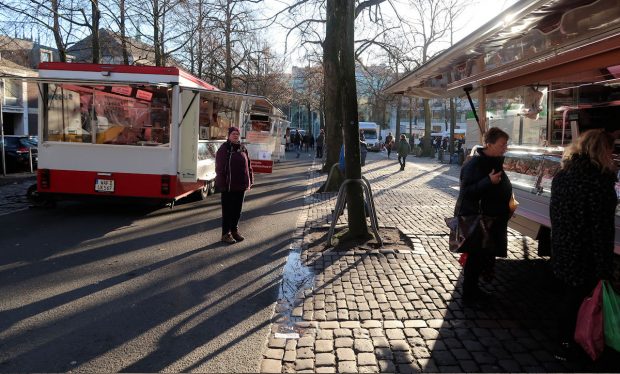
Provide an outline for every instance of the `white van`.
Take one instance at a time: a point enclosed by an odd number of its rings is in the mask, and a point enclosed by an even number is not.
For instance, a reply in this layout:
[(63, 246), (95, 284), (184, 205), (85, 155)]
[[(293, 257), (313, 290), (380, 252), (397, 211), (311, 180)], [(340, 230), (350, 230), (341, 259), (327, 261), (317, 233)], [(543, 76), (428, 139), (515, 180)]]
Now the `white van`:
[(359, 127), (360, 131), (363, 131), (364, 136), (367, 146), (368, 150), (380, 150), (380, 142), (378, 138), (378, 125), (374, 122), (359, 122)]

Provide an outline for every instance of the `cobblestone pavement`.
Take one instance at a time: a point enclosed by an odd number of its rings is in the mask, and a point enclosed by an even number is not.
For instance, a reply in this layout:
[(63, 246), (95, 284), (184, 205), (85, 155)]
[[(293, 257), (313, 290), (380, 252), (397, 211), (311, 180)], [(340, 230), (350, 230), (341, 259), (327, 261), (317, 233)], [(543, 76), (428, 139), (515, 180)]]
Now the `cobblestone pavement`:
[[(335, 193), (314, 194), (326, 176), (310, 169), (305, 211), (301, 213), (293, 243), (298, 242), (301, 263), (315, 272), (313, 286), (298, 291), (286, 317), (285, 307), (277, 308), (261, 367), (262, 372), (364, 373), (369, 372), (547, 372), (609, 370), (582, 363), (563, 364), (555, 361), (552, 354), (557, 294), (547, 259), (537, 257), (535, 240), (509, 229), (509, 257), (497, 261), (495, 279), (483, 286), (497, 296), (488, 306), (472, 308), (464, 306), (461, 297), (461, 268), (455, 255), (447, 250), (447, 230), (443, 218), (451, 215), (458, 192), (459, 166), (438, 164), (436, 160), (411, 158), (404, 172), (399, 172), (396, 159), (387, 160), (385, 154), (370, 154), (363, 173), (371, 183), (380, 226), (398, 228), (413, 241), (413, 250), (404, 253), (387, 250), (335, 252), (328, 250), (311, 253), (303, 241), (303, 234), (314, 228), (326, 226), (335, 203)], [(282, 327), (286, 321), (294, 326), (286, 332)], [(345, 213), (339, 223), (346, 221)]]

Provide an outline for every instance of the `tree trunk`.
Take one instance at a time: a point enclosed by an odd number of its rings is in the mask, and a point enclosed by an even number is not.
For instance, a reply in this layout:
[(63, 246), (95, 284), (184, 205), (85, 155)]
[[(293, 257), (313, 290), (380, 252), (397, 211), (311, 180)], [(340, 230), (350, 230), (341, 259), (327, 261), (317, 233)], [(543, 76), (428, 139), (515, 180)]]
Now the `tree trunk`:
[(161, 54), (162, 54), (160, 42), (160, 33), (159, 4), (158, 0), (153, 0), (153, 33), (155, 65), (158, 66), (162, 66), (161, 61), (162, 57)]
[[(192, 62), (192, 67), (197, 70), (195, 75), (202, 79), (205, 79), (205, 76), (203, 72), (204, 49), (204, 5), (202, 0), (197, 2), (199, 16), (197, 22), (197, 36), (195, 40), (196, 56), (191, 56)], [(194, 47), (190, 50), (194, 51)]]
[(401, 118), (402, 100), (402, 96), (400, 95), (396, 95), (396, 125), (394, 139), (395, 145), (396, 143), (397, 145), (400, 140), (401, 126)]
[(59, 58), (60, 62), (66, 62), (67, 60), (66, 53), (66, 49), (61, 35), (59, 17), (59, 9), (58, 0), (52, 0), (51, 5), (53, 12), (53, 33), (56, 44), (57, 50), (58, 48)]
[(326, 161), (322, 171), (329, 172), (332, 166), (338, 162), (340, 150), (343, 141), (341, 123), (341, 105), (338, 94), (338, 40), (339, 26), (335, 8), (338, 1), (334, 0), (327, 1), (326, 18), (326, 35), (323, 48), (324, 89), (325, 105), (325, 133)]
[(413, 129), (413, 97), (409, 97), (409, 136), (412, 137)]
[(320, 129), (325, 129), (325, 103), (323, 99), (321, 99), (320, 102), (319, 113)]
[(449, 153), (452, 154), (455, 152), (454, 144), (455, 140), (456, 117), (456, 115), (455, 98), (450, 98), (450, 123), (451, 121), (450, 132)]
[[(336, 9), (336, 19), (340, 19), (341, 30), (339, 34), (340, 40), (339, 83), (342, 108), (342, 120), (344, 132), (345, 162), (345, 173), (346, 179), (361, 180), (361, 167), (359, 127), (355, 72), (354, 39), (355, 0), (339, 0)], [(368, 231), (365, 214), (363, 192), (361, 185), (357, 184), (348, 184), (346, 192), (348, 212), (349, 236), (354, 237), (364, 237), (368, 235)]]
[(127, 44), (126, 25), (125, 26), (126, 17), (125, 0), (120, 0), (119, 4), (120, 10), (120, 23), (121, 43), (123, 59), (124, 64), (129, 66), (129, 56), (127, 48)]
[(431, 133), (432, 129), (431, 122), (431, 118), (430, 99), (423, 99), (424, 112), (425, 128), (424, 142), (423, 155), (426, 156), (431, 156), (432, 154)]
[(227, 4), (225, 26), (225, 66), (224, 89), (226, 91), (232, 91), (232, 59), (231, 32), (232, 34), (231, 25), (232, 21), (231, 10), (231, 0), (227, 0)]
[(92, 35), (91, 39), (92, 45), (92, 62), (95, 64), (99, 64), (101, 59), (101, 55), (99, 33), (99, 28), (100, 12), (98, 6), (98, 0), (91, 0), (92, 18)]
[(388, 106), (386, 101), (383, 102), (382, 111), (379, 132), (379, 140), (383, 140), (384, 138), (381, 134), (383, 129), (389, 128), (388, 124), (386, 122), (387, 120), (386, 113), (388, 109)]

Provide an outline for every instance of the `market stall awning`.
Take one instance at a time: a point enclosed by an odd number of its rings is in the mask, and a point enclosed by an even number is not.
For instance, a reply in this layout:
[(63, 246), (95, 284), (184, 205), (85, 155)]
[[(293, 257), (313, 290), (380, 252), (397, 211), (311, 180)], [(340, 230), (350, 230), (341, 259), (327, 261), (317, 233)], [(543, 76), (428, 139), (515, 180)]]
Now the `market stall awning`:
[[(430, 98), (460, 96), (464, 94), (463, 88), (486, 86), (488, 91), (495, 91), (519, 85), (535, 84), (555, 79), (566, 79), (567, 72), (577, 72), (618, 65), (620, 61), (620, 0), (523, 0), (516, 3), (480, 28), (414, 71), (410, 73), (387, 88), (387, 93)], [(586, 79), (617, 79), (610, 71), (593, 72)]]
[[(180, 89), (191, 90), (196, 92), (200, 92), (202, 97), (209, 97), (218, 102), (223, 106), (232, 109), (239, 110), (242, 102), (246, 101), (251, 104), (251, 110), (265, 115), (267, 111), (270, 116), (285, 118), (284, 113), (274, 105), (268, 98), (261, 96), (247, 94), (216, 90), (208, 88), (200, 88), (180, 85)], [(103, 82), (99, 80), (79, 78), (65, 78), (41, 77), (34, 71), (29, 74), (21, 73), (0, 69), (0, 78), (19, 80), (36, 83), (62, 83), (80, 85), (137, 85), (152, 85), (162, 87), (171, 87), (177, 84), (176, 82), (161, 82), (157, 81), (122, 79), (118, 80), (112, 79), (108, 79)]]

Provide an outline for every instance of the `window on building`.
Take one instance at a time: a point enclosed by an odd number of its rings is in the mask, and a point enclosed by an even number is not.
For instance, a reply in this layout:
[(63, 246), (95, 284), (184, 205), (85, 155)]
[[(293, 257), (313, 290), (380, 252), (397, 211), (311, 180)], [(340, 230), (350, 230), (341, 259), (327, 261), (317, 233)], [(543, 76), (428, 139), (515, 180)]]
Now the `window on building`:
[(19, 80), (14, 80), (6, 79), (3, 86), (4, 88), (4, 95), (3, 93), (4, 101), (4, 105), (11, 106), (20, 106), (22, 103), (22, 82)]
[(52, 60), (52, 53), (49, 51), (41, 51), (41, 62), (51, 62)]

